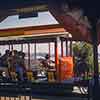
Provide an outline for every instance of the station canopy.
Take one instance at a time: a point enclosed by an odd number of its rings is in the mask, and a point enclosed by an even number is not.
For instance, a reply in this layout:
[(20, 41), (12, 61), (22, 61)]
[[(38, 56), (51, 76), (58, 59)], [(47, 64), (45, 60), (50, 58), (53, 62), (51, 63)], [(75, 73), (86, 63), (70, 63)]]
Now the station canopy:
[(71, 39), (71, 34), (70, 34), (67, 32), (66, 31), (62, 26), (63, 25), (56, 24), (54, 25), (50, 25), (34, 26), (24, 27), (18, 28), (2, 29), (0, 31), (0, 45), (13, 44), (18, 44), (23, 43), (21, 44), (26, 43), (42, 43), (51, 42), (55, 42), (57, 38), (58, 37), (62, 39), (67, 39), (65, 38), (70, 39)]
[(72, 38), (73, 40), (77, 40), (91, 42), (92, 40), (91, 34), (95, 34), (93, 33), (91, 33), (92, 26), (90, 22), (92, 21), (90, 20), (94, 20), (92, 24), (94, 23), (94, 24), (96, 23), (98, 35), (98, 44), (100, 41), (100, 36), (99, 32), (100, 32), (99, 26), (100, 22), (99, 17), (100, 14), (99, 7), (100, 9), (99, 2), (98, 2), (94, 0), (86, 0), (88, 1), (82, 0), (12, 0), (14, 1), (8, 0), (1, 0), (0, 7), (0, 21), (3, 21), (7, 16), (19, 14), (19, 15), (33, 12), (37, 12), (50, 11), (51, 14), (58, 20), (60, 25), (62, 25), (65, 30), (72, 34)]

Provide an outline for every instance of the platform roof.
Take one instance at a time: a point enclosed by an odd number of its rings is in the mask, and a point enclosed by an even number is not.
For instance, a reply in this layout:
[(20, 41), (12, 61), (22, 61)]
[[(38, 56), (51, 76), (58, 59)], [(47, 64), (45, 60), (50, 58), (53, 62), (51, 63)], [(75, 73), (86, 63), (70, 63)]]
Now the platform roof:
[(14, 44), (25, 43), (34, 42), (32, 43), (36, 42), (38, 43), (49, 42), (54, 42), (56, 40), (57, 36), (59, 37), (63, 36), (67, 37), (69, 33), (67, 32), (66, 31), (63, 27), (63, 26), (59, 24), (55, 24), (53, 25), (47, 25), (37, 26), (33, 26), (18, 28), (2, 29), (0, 29), (0, 38), (1, 36), (0, 41), (0, 45), (9, 44)]
[(35, 35), (33, 36), (38, 35), (38, 36), (45, 35), (51, 35), (55, 33), (58, 34), (63, 32), (67, 32), (66, 31), (63, 27), (63, 26), (59, 24), (56, 24), (52, 25), (48, 25), (34, 26), (23, 27), (17, 28), (2, 29), (0, 29), (0, 37), (16, 36), (25, 36), (23, 37), (30, 35)]

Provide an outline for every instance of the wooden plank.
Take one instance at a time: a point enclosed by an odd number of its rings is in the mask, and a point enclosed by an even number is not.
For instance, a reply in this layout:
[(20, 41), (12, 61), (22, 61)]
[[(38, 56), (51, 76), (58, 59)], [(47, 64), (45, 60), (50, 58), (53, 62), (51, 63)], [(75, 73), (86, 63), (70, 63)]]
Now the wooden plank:
[(33, 26), (28, 27), (18, 28), (4, 29), (0, 29), (0, 37), (14, 36), (28, 35), (38, 35), (36, 34), (40, 35), (38, 34), (44, 34), (45, 32), (45, 34), (59, 32), (65, 32), (64, 28), (60, 25), (58, 24), (54, 25), (49, 25), (35, 26), (31, 27)]

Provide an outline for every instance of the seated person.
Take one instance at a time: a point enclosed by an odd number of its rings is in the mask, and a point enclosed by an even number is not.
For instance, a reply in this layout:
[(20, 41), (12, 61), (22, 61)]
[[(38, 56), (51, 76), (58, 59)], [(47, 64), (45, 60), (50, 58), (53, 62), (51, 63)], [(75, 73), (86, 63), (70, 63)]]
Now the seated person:
[(46, 70), (55, 69), (55, 63), (54, 62), (50, 60), (50, 56), (48, 54), (45, 56), (45, 60), (42, 61), (42, 63), (44, 67)]

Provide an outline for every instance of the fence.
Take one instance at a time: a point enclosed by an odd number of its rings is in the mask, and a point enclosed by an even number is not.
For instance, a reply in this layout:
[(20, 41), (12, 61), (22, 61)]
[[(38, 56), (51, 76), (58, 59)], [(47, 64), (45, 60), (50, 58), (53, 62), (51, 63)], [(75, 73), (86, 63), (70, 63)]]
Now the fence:
[(76, 95), (75, 93), (73, 94), (72, 95), (73, 85), (74, 84), (66, 83), (61, 84), (63, 83), (48, 83), (50, 84), (46, 83), (40, 83), (24, 82), (15, 82), (17, 81), (13, 82), (15, 81), (11, 82), (6, 82), (6, 81), (4, 82), (0, 82), (0, 100), (32, 100), (32, 97), (37, 94), (46, 95), (65, 95), (70, 97), (73, 96), (73, 97), (76, 96), (87, 97), (87, 95), (86, 94)]

